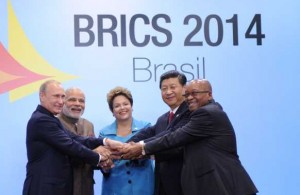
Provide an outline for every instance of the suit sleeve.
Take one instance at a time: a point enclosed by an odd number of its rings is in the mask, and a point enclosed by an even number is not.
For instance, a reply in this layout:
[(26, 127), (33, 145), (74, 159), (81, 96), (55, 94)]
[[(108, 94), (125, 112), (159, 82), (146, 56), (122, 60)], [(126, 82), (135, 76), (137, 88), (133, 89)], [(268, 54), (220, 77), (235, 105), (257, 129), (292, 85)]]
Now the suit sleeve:
[(36, 130), (39, 138), (53, 147), (65, 154), (73, 157), (77, 157), (82, 159), (86, 162), (93, 165), (97, 165), (99, 161), (99, 155), (95, 152), (94, 152), (80, 143), (83, 143), (89, 146), (94, 146), (99, 145), (103, 143), (101, 139), (97, 140), (88, 140), (88, 138), (81, 138), (75, 135), (73, 140), (73, 135), (68, 134), (68, 131), (64, 130), (58, 119), (49, 117), (41, 117), (36, 123)]
[(77, 135), (69, 131), (66, 132), (70, 135), (70, 137), (73, 139), (87, 147), (91, 149), (93, 149), (99, 146), (99, 145), (103, 145), (103, 137), (100, 136), (99, 138), (92, 137), (82, 136)]
[(199, 109), (192, 114), (189, 122), (181, 128), (178, 129), (173, 132), (167, 134), (162, 137), (156, 139), (149, 142), (145, 144), (145, 150), (146, 154), (152, 154), (172, 148), (186, 145), (187, 144), (191, 143), (200, 139), (203, 139), (213, 134), (212, 127), (212, 119), (210, 115), (207, 111), (203, 109)]
[[(181, 146), (182, 147), (177, 147), (156, 153), (155, 156), (155, 160), (158, 162), (168, 161), (172, 159), (178, 159), (183, 157), (183, 147)], [(174, 131), (185, 125), (189, 120), (189, 113), (190, 113), (187, 109), (186, 111), (182, 113), (180, 118), (177, 123), (175, 123), (166, 130), (162, 131), (154, 137), (148, 139), (144, 142), (146, 143), (157, 138), (161, 137)]]
[(138, 142), (142, 140), (145, 140), (154, 136), (155, 136), (155, 132), (156, 124), (152, 126), (151, 126), (141, 129), (138, 133), (133, 136), (128, 140), (126, 141), (128, 142), (132, 141), (134, 142)]

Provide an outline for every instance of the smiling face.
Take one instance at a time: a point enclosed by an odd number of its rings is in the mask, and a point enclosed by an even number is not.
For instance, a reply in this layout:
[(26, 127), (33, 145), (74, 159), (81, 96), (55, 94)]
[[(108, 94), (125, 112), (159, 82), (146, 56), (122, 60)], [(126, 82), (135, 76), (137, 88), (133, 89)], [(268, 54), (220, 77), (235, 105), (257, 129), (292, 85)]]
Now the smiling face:
[(209, 101), (213, 99), (212, 95), (212, 91), (210, 83), (206, 80), (193, 80), (185, 86), (185, 95), (186, 101), (188, 105), (190, 111), (194, 111), (203, 106), (209, 103)]
[(80, 89), (76, 88), (71, 88), (66, 91), (66, 94), (65, 103), (63, 107), (63, 111), (61, 112), (67, 116), (75, 119), (79, 119), (82, 115), (84, 113), (85, 107), (85, 96), (83, 92)]
[(60, 83), (55, 81), (51, 81), (46, 84), (44, 90), (40, 91), (40, 99), (41, 105), (45, 108), (50, 112), (55, 115), (59, 114), (62, 110), (64, 102), (65, 94), (64, 90)]
[(162, 81), (161, 86), (161, 95), (163, 100), (172, 110), (179, 106), (184, 100), (184, 98), (182, 95), (184, 91), (184, 88), (180, 83), (177, 77), (175, 78), (169, 78)]
[(113, 110), (112, 109), (113, 114), (115, 117), (117, 121), (127, 120), (132, 118), (132, 106), (128, 98), (127, 98), (123, 95), (118, 95), (114, 97), (112, 106)]

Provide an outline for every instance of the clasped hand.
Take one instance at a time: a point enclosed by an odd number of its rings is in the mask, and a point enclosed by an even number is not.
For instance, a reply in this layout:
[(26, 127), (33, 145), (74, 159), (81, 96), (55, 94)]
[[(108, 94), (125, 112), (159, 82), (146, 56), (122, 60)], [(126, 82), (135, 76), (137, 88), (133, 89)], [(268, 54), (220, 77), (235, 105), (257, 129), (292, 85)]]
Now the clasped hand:
[(126, 143), (118, 150), (120, 159), (127, 159), (131, 160), (138, 159), (142, 158), (142, 149), (143, 147), (141, 143), (137, 143), (131, 142), (130, 143)]
[(118, 160), (123, 159), (127, 159), (131, 160), (138, 159), (142, 157), (142, 144), (138, 143), (131, 142), (129, 143), (124, 143), (117, 141), (109, 139), (106, 139), (106, 146), (98, 146), (98, 147), (94, 149), (94, 151), (101, 155), (100, 166), (103, 170), (108, 170), (114, 167), (114, 165), (113, 160), (117, 159)]

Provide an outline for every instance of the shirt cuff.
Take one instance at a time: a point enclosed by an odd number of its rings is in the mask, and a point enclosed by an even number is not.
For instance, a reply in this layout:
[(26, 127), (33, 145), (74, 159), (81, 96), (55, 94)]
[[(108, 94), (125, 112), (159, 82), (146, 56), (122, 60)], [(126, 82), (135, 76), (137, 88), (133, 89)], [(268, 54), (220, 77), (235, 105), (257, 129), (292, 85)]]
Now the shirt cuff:
[(145, 144), (143, 140), (139, 141), (139, 145), (140, 143), (142, 147), (142, 155), (146, 155), (144, 148)]
[(101, 157), (100, 153), (99, 155), (98, 153), (99, 157), (99, 160), (97, 166), (100, 167)]
[(103, 141), (103, 145), (106, 146), (108, 145), (106, 142), (108, 138), (104, 138)]

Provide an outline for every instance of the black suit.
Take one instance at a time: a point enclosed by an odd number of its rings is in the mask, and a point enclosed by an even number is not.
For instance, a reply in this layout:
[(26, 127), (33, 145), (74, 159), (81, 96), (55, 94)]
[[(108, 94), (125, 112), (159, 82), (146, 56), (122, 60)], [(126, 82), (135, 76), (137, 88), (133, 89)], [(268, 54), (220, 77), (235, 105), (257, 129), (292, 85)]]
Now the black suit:
[[(182, 195), (182, 191), (180, 183), (182, 165), (183, 163), (183, 147), (178, 147), (167, 151), (155, 154), (155, 194), (158, 195), (166, 194), (167, 195)], [(146, 143), (155, 138), (171, 132), (184, 125), (188, 122), (190, 112), (189, 111), (186, 103), (184, 101), (179, 107), (174, 116), (174, 118), (170, 124), (168, 124), (169, 111), (166, 113), (159, 117), (155, 125), (141, 130), (134, 136), (128, 141), (131, 141), (137, 142), (143, 139)]]
[(27, 125), (27, 134), (26, 141), (28, 162), (27, 165), (27, 173), (25, 183), (24, 181), (23, 195), (72, 195), (72, 170), (69, 158), (71, 156), (78, 157), (93, 165), (97, 165), (99, 160), (99, 155), (88, 148), (94, 148), (103, 144), (103, 139), (91, 138), (85, 138), (71, 133), (63, 128), (62, 124), (60, 122), (56, 117), (43, 107), (39, 105), (36, 110), (32, 115)]
[(146, 154), (152, 154), (173, 147), (184, 146), (184, 162), (182, 172), (182, 186), (184, 194), (189, 195), (240, 195), (253, 194), (257, 192), (257, 190), (241, 163), (237, 154), (236, 141), (234, 130), (225, 112), (221, 109), (219, 105), (215, 103), (210, 103), (191, 113), (190, 121), (183, 127), (171, 133), (145, 144), (145, 150)]

